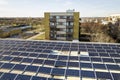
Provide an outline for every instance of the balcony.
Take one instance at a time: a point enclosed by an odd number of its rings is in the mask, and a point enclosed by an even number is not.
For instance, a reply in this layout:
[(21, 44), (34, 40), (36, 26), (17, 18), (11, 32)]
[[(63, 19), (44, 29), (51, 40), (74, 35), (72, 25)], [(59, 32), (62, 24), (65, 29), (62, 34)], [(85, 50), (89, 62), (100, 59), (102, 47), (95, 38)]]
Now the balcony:
[(50, 22), (56, 22), (56, 18), (50, 18)]
[(67, 25), (67, 28), (73, 28), (73, 25)]
[(64, 31), (57, 31), (57, 34), (66, 34), (66, 32)]
[(57, 19), (57, 22), (66, 22), (66, 19)]
[(66, 28), (66, 26), (62, 25), (63, 26), (59, 25), (55, 27), (58, 28)]
[(58, 40), (66, 40), (66, 37), (57, 37)]
[(66, 21), (72, 21), (73, 23), (74, 19), (72, 18), (67, 18)]

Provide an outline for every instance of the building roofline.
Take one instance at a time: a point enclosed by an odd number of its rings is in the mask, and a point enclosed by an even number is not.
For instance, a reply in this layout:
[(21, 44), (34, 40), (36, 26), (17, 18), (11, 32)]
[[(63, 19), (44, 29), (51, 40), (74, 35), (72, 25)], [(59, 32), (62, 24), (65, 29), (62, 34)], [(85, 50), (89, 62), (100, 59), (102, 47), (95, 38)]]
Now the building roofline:
[(13, 38), (15, 39), (11, 38), (6, 38), (4, 39), (0, 38), (0, 40), (12, 40), (25, 41), (40, 41), (51, 42), (55, 42), (68, 43), (81, 43), (94, 44), (111, 44), (120, 45), (120, 43), (112, 43), (100, 42), (77, 42), (69, 41), (65, 41), (53, 40), (31, 40), (21, 39), (17, 39)]

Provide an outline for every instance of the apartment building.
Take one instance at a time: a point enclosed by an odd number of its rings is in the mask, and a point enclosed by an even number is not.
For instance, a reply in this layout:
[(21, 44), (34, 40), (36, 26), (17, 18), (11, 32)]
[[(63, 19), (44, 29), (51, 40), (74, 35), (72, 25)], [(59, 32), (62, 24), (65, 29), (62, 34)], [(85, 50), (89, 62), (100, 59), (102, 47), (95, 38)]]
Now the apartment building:
[(45, 14), (45, 38), (49, 40), (66, 40), (70, 41), (75, 40), (79, 40), (79, 24), (80, 26), (79, 21), (79, 12), (74, 12), (74, 10), (69, 10), (65, 12), (45, 12), (44, 16)]

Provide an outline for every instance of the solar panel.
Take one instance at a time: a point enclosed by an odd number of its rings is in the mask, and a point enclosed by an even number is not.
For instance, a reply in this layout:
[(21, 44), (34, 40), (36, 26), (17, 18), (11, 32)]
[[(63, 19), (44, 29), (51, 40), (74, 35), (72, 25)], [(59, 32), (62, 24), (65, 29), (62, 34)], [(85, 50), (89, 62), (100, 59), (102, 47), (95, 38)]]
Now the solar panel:
[(27, 71), (36, 72), (38, 68), (37, 66), (26, 66), (28, 67), (24, 70)]
[(65, 72), (65, 69), (63, 69), (53, 68), (52, 73), (50, 74), (60, 76), (64, 76)]
[[(77, 78), (81, 80), (89, 78), (97, 80), (99, 79), (104, 80), (108, 79), (115, 80), (120, 80), (120, 65), (119, 67), (120, 59), (120, 45), (118, 44), (114, 44), (88, 43), (84, 43), (61, 42), (41, 41), (12, 40), (0, 40), (0, 80), (60, 80), (72, 78), (73, 80), (73, 77)], [(72, 51), (80, 52), (84, 51), (90, 55), (86, 56), (82, 56), (78, 54), (78, 56), (73, 54), (69, 54)], [(66, 53), (68, 52), (68, 54), (64, 54), (63, 55), (64, 51)], [(29, 72), (32, 74), (27, 74), (27, 72)], [(63, 53), (61, 54), (59, 52), (59, 51)]]
[(91, 61), (96, 62), (102, 62), (101, 58), (99, 58), (91, 57)]
[(53, 59), (57, 59), (57, 56), (59, 55), (49, 55), (48, 58)]
[(1, 68), (10, 69), (14, 66), (14, 64), (6, 63), (4, 65), (3, 64)]
[(66, 62), (60, 61), (56, 61), (56, 62), (55, 66), (57, 67), (61, 67), (64, 66), (62, 67), (66, 66)]
[(82, 69), (81, 74), (82, 77), (91, 78), (95, 78), (95, 75), (93, 71), (88, 71), (83, 70)]
[(59, 55), (58, 60), (68, 60), (68, 56), (60, 56)]
[(80, 65), (81, 68), (92, 68), (92, 67), (91, 63), (85, 63), (81, 62)]
[(116, 70), (120, 71), (120, 67), (118, 65), (114, 65), (106, 64), (107, 68), (111, 70)]
[[(30, 80), (31, 76), (23, 75), (19, 75), (14, 79), (17, 80)], [(13, 78), (12, 80), (14, 80)]]
[(80, 60), (83, 61), (90, 61), (89, 57), (80, 57)]
[(94, 68), (99, 69), (106, 69), (105, 64), (95, 64), (94, 62), (93, 66)]
[(32, 80), (46, 80), (48, 79), (44, 77), (40, 77), (34, 76), (33, 75)]
[(40, 59), (34, 59), (33, 61), (33, 65), (34, 63), (37, 64), (42, 64), (44, 60)]
[(45, 67), (40, 67), (39, 71), (37, 72), (41, 73), (50, 74), (51, 70), (51, 68)]
[(51, 60), (45, 60), (44, 64), (49, 65), (53, 65), (54, 66), (55, 61)]
[(115, 80), (120, 80), (120, 73), (112, 73), (112, 75), (114, 79)]
[(103, 60), (103, 62), (109, 62), (114, 63), (113, 59), (109, 58), (102, 58)]
[(69, 56), (69, 60), (79, 60), (78, 56)]
[(68, 62), (68, 67), (79, 67), (79, 62)]
[(111, 79), (112, 80), (112, 78), (110, 74), (111, 73), (105, 72), (96, 72), (96, 75), (98, 79)]
[(0, 79), (1, 80), (14, 80), (17, 74), (5, 73), (4, 74)]
[(15, 57), (11, 60), (14, 61), (19, 62), (24, 58)]
[(22, 61), (22, 62), (31, 63), (33, 59), (24, 58)]
[(24, 70), (26, 66), (27, 65), (16, 64), (13, 69), (16, 70)]
[(79, 77), (79, 70), (77, 70), (67, 69), (66, 72), (66, 76), (72, 76), (75, 77), (73, 76)]
[(10, 61), (13, 57), (5, 56), (2, 60), (6, 61)]

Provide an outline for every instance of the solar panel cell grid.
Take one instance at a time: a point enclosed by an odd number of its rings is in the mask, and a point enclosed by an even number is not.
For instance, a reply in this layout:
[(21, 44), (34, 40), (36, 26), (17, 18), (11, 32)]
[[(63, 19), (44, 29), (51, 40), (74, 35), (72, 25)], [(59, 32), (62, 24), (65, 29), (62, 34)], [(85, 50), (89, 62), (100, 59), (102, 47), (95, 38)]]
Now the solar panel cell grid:
[[(80, 79), (81, 80), (84, 78), (92, 78), (97, 80), (98, 79), (104, 79), (119, 80), (120, 78), (120, 71), (119, 73), (120, 68), (119, 64), (120, 62), (120, 58), (119, 60), (120, 54), (120, 45), (116, 44), (112, 44), (88, 43), (82, 43), (62, 42), (56, 42), (36, 41), (32, 41), (14, 40), (0, 40), (0, 66), (0, 80), (46, 80), (57, 80), (66, 79), (64, 78), (69, 79), (66, 77), (75, 77)], [(69, 54), (72, 51), (80, 52), (84, 51), (89, 53), (88, 54), (87, 56), (78, 56), (71, 54)], [(5, 71), (2, 71), (1, 69), (5, 70), (9, 70), (6, 75)], [(27, 74), (27, 72), (36, 73), (34, 74)], [(68, 54), (69, 55), (63, 55), (64, 53), (68, 52)], [(15, 72), (17, 71), (20, 71), (19, 75)], [(58, 54), (61, 52), (63, 54)], [(44, 74), (44, 76), (43, 76), (40, 74)], [(34, 75), (36, 74), (37, 76)]]

